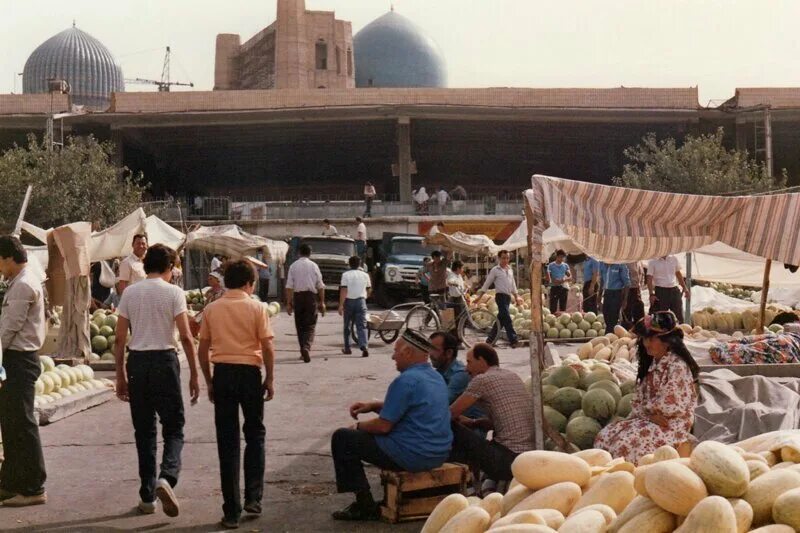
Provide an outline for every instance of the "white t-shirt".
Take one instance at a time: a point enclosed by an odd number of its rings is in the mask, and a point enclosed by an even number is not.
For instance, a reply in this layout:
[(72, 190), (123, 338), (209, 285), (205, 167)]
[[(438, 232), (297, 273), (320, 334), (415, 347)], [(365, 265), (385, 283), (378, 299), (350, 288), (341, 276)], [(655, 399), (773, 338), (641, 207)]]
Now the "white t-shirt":
[(351, 269), (342, 274), (341, 282), (340, 286), (347, 287), (347, 299), (367, 298), (367, 289), (371, 287), (371, 283), (369, 275), (361, 269)]
[(143, 261), (132, 253), (119, 264), (119, 272), (118, 281), (126, 281), (130, 285), (146, 279), (147, 276), (144, 270)]
[(448, 193), (444, 190), (441, 190), (437, 192), (437, 196), (438, 204), (441, 205), (445, 205), (449, 199), (449, 197)]
[(678, 286), (676, 272), (680, 270), (680, 265), (678, 259), (674, 256), (668, 256), (664, 258), (651, 259), (648, 263), (648, 276), (653, 276), (654, 286), (665, 288), (670, 288)]
[(356, 232), (356, 240), (361, 240), (366, 241), (367, 239), (367, 230), (365, 224), (362, 222), (358, 224)]
[(466, 292), (465, 287), (465, 282), (462, 276), (451, 271), (448, 271), (448, 276), (447, 280), (448, 288), (448, 295), (452, 298), (458, 298)]
[(216, 271), (221, 268), (222, 262), (222, 261), (216, 257), (213, 257), (211, 261), (210, 269), (211, 273)]
[(335, 226), (331, 224), (328, 228), (323, 228), (322, 235), (325, 236), (336, 236), (338, 235), (338, 231), (336, 227)]
[(119, 314), (129, 320), (131, 324), (131, 339), (128, 346), (130, 350), (140, 351), (159, 350), (167, 350), (175, 348), (175, 317), (187, 311), (185, 296), (181, 288), (166, 282), (160, 278), (153, 278), (144, 280), (134, 285), (127, 287), (122, 296), (119, 306)]
[(434, 224), (431, 228), (428, 233), (428, 236), (434, 236), (440, 232), (438, 225)]

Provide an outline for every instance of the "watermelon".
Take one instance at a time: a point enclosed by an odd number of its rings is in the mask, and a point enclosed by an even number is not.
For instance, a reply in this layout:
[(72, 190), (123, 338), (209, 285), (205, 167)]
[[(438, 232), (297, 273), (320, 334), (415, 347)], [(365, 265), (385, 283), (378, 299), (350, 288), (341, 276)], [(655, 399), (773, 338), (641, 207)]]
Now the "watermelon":
[(582, 320), (578, 325), (578, 329), (580, 329), (586, 331), (590, 329), (591, 329), (591, 323), (585, 320)]
[(565, 416), (569, 416), (572, 412), (581, 408), (581, 400), (584, 392), (577, 389), (578, 388), (569, 387), (565, 387), (558, 390), (553, 396), (549, 405)]
[(559, 331), (558, 329), (553, 327), (548, 329), (546, 334), (547, 338), (558, 338), (559, 336)]
[(591, 329), (593, 329), (599, 332), (600, 331), (605, 331), (605, 327), (604, 324), (598, 321), (596, 321), (591, 324)]
[(92, 322), (99, 328), (105, 325), (105, 316), (103, 315), (98, 315), (94, 317), (93, 316)]
[(101, 335), (96, 336), (92, 337), (91, 342), (92, 350), (95, 352), (101, 352), (105, 351), (108, 347), (108, 342), (106, 337)]
[(118, 317), (115, 315), (110, 315), (105, 318), (105, 320), (104, 325), (109, 327), (113, 329), (116, 328)]
[(567, 424), (567, 418), (562, 414), (554, 409), (550, 407), (545, 405), (543, 409), (544, 416), (550, 426), (554, 429), (559, 432), (565, 431)]
[(572, 332), (568, 329), (565, 328), (560, 331), (558, 336), (560, 337), (558, 338), (571, 338), (572, 336)]
[(553, 397), (558, 390), (558, 387), (552, 386), (554, 385), (544, 384), (542, 387), (542, 394), (543, 402), (545, 405), (549, 405)]
[(622, 397), (618, 404), (616, 413), (618, 417), (626, 418), (629, 416), (632, 409), (632, 401), (635, 395), (629, 394)]
[(599, 334), (597, 330), (595, 329), (590, 329), (586, 331), (586, 337), (590, 338), (594, 338), (598, 336)]
[(89, 329), (90, 333), (90, 337), (92, 337), (96, 336), (100, 334), (100, 328), (94, 322), (90, 322)]
[(581, 409), (579, 409), (575, 411), (569, 416), (568, 420), (571, 420), (578, 417), (584, 417), (585, 415), (584, 411)]
[(571, 314), (571, 321), (577, 325), (579, 323), (583, 320), (583, 316), (580, 312), (576, 312)]
[(112, 362), (115, 361), (115, 357), (113, 353), (114, 352), (107, 351), (102, 354), (101, 359), (103, 361), (108, 361)]
[(622, 394), (619, 386), (613, 382), (605, 380), (600, 381), (596, 382), (589, 386), (588, 391), (594, 390), (598, 388), (605, 390), (611, 394), (615, 401), (615, 404), (619, 403), (622, 397)]
[(617, 405), (613, 396), (607, 391), (600, 388), (596, 388), (586, 392), (582, 399), (581, 407), (585, 415), (599, 421), (603, 421), (607, 420), (616, 413)]
[(581, 384), (581, 388), (588, 390), (589, 387), (596, 382), (604, 380), (611, 381), (615, 383), (619, 381), (617, 379), (610, 371), (600, 368), (598, 368), (585, 376), (582, 380)]
[(597, 315), (593, 312), (588, 312), (583, 315), (584, 320), (590, 323), (595, 322), (597, 319)]
[(623, 396), (628, 395), (634, 393), (636, 386), (636, 381), (631, 379), (632, 380), (627, 380), (620, 385), (620, 390)]
[(558, 388), (568, 387), (577, 388), (580, 382), (580, 378), (576, 370), (569, 366), (562, 366), (555, 369), (550, 375), (548, 379), (548, 384), (552, 385)]
[(602, 428), (601, 424), (596, 419), (584, 416), (582, 417), (577, 417), (568, 422), (566, 429), (567, 440), (581, 449), (588, 449), (593, 447), (595, 438)]
[(103, 335), (102, 336), (107, 338), (114, 334), (114, 329), (106, 325), (103, 325), (99, 330), (99, 335)]
[(584, 330), (580, 329), (576, 329), (572, 331), (572, 337), (577, 339), (580, 338), (584, 338), (586, 337), (586, 333)]

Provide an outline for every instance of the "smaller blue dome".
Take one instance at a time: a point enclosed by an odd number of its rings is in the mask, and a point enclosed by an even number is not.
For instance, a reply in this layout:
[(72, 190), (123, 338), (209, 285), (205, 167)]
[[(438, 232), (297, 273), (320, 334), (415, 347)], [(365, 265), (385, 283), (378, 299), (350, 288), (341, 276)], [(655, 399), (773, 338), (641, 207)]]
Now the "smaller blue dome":
[(442, 53), (437, 44), (410, 20), (392, 11), (369, 23), (355, 35), (353, 41), (355, 60), (356, 87), (447, 87), (446, 64)]

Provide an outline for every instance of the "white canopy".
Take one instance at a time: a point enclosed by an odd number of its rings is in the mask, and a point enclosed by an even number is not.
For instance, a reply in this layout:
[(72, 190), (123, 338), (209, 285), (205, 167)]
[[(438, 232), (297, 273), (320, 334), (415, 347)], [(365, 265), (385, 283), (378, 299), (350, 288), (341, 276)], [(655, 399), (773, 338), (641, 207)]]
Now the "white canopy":
[(487, 235), (472, 235), (461, 232), (457, 232), (450, 234), (440, 232), (434, 235), (429, 236), (425, 240), (426, 244), (442, 246), (446, 248), (460, 253), (471, 254), (486, 254), (493, 255), (500, 249)]
[(267, 254), (267, 259), (284, 264), (289, 244), (244, 232), (238, 225), (222, 225), (210, 227), (201, 227), (189, 233), (186, 237), (186, 248), (200, 250), (210, 253), (223, 255), (233, 258), (238, 258), (250, 256), (263, 249)]

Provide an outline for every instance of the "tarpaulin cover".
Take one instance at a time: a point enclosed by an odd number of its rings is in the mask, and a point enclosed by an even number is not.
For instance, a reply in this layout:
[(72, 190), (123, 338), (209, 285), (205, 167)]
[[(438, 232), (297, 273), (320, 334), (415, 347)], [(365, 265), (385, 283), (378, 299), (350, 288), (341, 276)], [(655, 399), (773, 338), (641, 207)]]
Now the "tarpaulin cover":
[[(744, 252), (781, 263), (800, 265), (800, 193), (759, 196), (722, 197), (679, 194), (615, 187), (538, 175), (532, 178), (532, 195), (526, 195), (533, 217), (534, 254), (541, 249), (544, 230), (552, 224), (559, 226), (582, 251), (602, 261), (623, 262), (653, 258), (701, 248), (719, 241)], [(540, 262), (542, 257), (533, 257)]]
[(440, 232), (434, 235), (426, 237), (425, 242), (428, 245), (441, 246), (456, 252), (468, 254), (482, 254), (495, 255), (500, 248), (486, 235), (472, 235), (461, 232), (457, 232), (450, 234)]
[(262, 249), (266, 250), (268, 260), (284, 264), (289, 245), (281, 241), (277, 241), (245, 232), (236, 225), (222, 225), (210, 227), (202, 227), (190, 232), (186, 237), (186, 248), (200, 250), (209, 253), (223, 255), (232, 258), (239, 258), (253, 255)]

